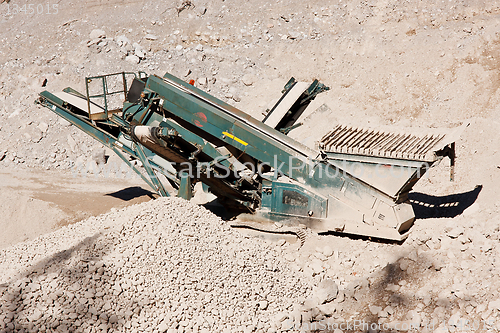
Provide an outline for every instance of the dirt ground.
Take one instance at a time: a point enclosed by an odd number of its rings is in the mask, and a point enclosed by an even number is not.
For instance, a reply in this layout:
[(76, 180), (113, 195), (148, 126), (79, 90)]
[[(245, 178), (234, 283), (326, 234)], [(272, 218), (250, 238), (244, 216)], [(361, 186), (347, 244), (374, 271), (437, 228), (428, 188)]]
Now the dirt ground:
[(0, 208), (0, 223), (2, 231), (0, 235), (0, 249), (16, 243), (29, 240), (68, 224), (76, 222), (89, 217), (109, 212), (111, 208), (118, 209), (130, 205), (146, 201), (156, 196), (140, 180), (110, 179), (99, 178), (93, 176), (73, 175), (67, 172), (28, 170), (19, 170), (13, 171), (3, 168), (0, 172), (0, 196), (2, 204)]

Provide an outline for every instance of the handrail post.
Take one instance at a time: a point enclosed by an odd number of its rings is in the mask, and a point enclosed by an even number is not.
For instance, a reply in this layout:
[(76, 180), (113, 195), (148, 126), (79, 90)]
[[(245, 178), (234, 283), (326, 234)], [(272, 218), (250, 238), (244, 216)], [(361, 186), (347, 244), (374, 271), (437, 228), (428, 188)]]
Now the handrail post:
[(91, 118), (90, 103), (89, 85), (89, 82), (92, 80), (87, 77), (85, 80), (86, 84), (87, 103), (88, 109), (89, 119)]
[(126, 77), (125, 72), (122, 72), (123, 91), (124, 93), (124, 101), (126, 101), (127, 97), (127, 88)]
[(107, 83), (106, 76), (102, 76), (103, 91), (104, 95), (105, 113), (106, 119), (108, 118), (108, 114), (107, 97)]

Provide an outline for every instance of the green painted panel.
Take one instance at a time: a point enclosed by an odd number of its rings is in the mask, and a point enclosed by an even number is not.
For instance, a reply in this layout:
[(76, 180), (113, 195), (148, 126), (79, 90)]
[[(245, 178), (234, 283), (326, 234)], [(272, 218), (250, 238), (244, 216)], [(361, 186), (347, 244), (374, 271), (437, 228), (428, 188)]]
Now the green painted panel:
[(302, 216), (306, 217), (325, 218), (327, 214), (327, 199), (299, 185), (287, 183), (273, 182), (272, 189), (272, 203), (271, 212), (276, 213)]

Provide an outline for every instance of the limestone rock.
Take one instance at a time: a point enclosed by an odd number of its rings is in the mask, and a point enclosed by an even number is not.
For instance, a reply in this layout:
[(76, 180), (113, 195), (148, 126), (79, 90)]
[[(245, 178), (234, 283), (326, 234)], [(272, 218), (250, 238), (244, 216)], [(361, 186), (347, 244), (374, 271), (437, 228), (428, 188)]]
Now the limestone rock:
[(155, 35), (151, 34), (147, 34), (145, 37), (145, 39), (155, 41), (153, 40), (157, 40), (159, 38)]
[(133, 64), (138, 64), (140, 62), (140, 58), (138, 56), (134, 55), (128, 55), (127, 57), (126, 55), (125, 61), (129, 62)]
[(106, 34), (104, 30), (99, 29), (96, 29), (92, 30), (89, 36), (91, 40), (99, 39), (107, 37), (106, 36)]
[(319, 283), (314, 293), (315, 297), (320, 301), (317, 303), (322, 304), (327, 303), (332, 301), (337, 297), (338, 293), (338, 285), (332, 279), (326, 278)]
[(257, 77), (255, 75), (251, 74), (246, 74), (242, 77), (242, 81), (246, 86), (250, 86), (252, 85), (257, 81)]

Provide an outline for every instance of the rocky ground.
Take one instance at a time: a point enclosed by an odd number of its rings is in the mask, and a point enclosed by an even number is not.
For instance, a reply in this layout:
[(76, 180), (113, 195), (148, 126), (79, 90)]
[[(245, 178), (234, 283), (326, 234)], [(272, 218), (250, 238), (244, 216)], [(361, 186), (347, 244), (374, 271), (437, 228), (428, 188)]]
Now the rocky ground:
[[(499, 134), (500, 3), (496, 1), (329, 1), (174, 1), (170, 2), (102, 1), (43, 3), (43, 13), (23, 11), (23, 1), (1, 2), (0, 95), (0, 166), (2, 185), (0, 264), (0, 331), (149, 331), (192, 332), (305, 330), (400, 331), (412, 324), (418, 331), (495, 331), (500, 329), (500, 303), (497, 260), (499, 248), (500, 175)], [(456, 181), (450, 182), (447, 161), (430, 171), (429, 177), (419, 181), (412, 196), (417, 219), (408, 240), (399, 245), (328, 235), (311, 235), (300, 250), (294, 240), (265, 240), (239, 233), (202, 208), (174, 199), (164, 199), (125, 208), (126, 203), (112, 202), (102, 211), (94, 212), (87, 208), (68, 210), (76, 201), (56, 201), (48, 188), (20, 180), (28, 172), (54, 183), (54, 174), (69, 178), (78, 173), (70, 192), (88, 199), (91, 186), (83, 174), (98, 172), (96, 183), (114, 182), (114, 190), (93, 192), (96, 202), (121, 188), (100, 169), (114, 165), (113, 179), (125, 182), (116, 157), (108, 152), (107, 164), (102, 162), (103, 147), (49, 111), (32, 104), (41, 90), (58, 91), (68, 86), (84, 92), (84, 77), (121, 71), (170, 72), (258, 118), (276, 101), (284, 84), (292, 76), (302, 81), (319, 80), (332, 88), (312, 102), (311, 110), (326, 102), (340, 122), (401, 127), (453, 127), (465, 122), (471, 123), (457, 143)], [(106, 211), (117, 204), (118, 210), (60, 228), (63, 224)], [(16, 234), (14, 226), (22, 222), (31, 233)], [(376, 326), (361, 327), (362, 320)]]
[(116, 330), (163, 332), (170, 328), (207, 332), (267, 330), (281, 323), (274, 318), (311, 292), (311, 286), (303, 273), (292, 271), (281, 255), (280, 246), (244, 236), (234, 231), (224, 222), (204, 209), (181, 199), (158, 199), (147, 203), (133, 206), (66, 227), (28, 243), (18, 244), (2, 253), (2, 281), (10, 281), (13, 276), (16, 283), (7, 283), (2, 290), (2, 318), (7, 330), (20, 329), (45, 331), (50, 329), (75, 331)]

